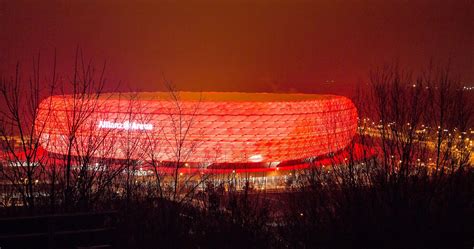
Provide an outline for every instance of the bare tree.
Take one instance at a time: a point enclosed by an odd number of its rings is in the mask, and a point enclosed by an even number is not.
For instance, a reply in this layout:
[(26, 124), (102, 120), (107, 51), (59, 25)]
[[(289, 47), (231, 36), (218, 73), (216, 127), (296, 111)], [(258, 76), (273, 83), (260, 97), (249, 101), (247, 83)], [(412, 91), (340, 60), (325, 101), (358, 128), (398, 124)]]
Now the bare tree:
[[(428, 71), (422, 74), (414, 74), (402, 69), (397, 64), (374, 69), (370, 75), (370, 82), (362, 101), (358, 102), (359, 113), (365, 115), (359, 118), (358, 132), (353, 143), (346, 148), (347, 154), (338, 155), (324, 166), (318, 163), (302, 174), (298, 180), (299, 192), (290, 196), (288, 217), (286, 217), (283, 231), (291, 234), (286, 236), (289, 244), (298, 247), (337, 247), (353, 245), (364, 247), (380, 247), (371, 237), (389, 241), (394, 248), (409, 244), (414, 247), (430, 245), (443, 246), (459, 246), (466, 242), (466, 235), (461, 228), (465, 226), (462, 217), (469, 216), (469, 202), (466, 194), (472, 186), (465, 181), (472, 178), (472, 172), (469, 168), (469, 151), (467, 135), (467, 124), (471, 118), (472, 109), (460, 87), (459, 82), (449, 74), (449, 70)], [(403, 239), (395, 239), (389, 236), (392, 231), (403, 235)], [(440, 241), (435, 234), (447, 234)], [(427, 229), (428, 224), (437, 228), (431, 230)], [(456, 235), (450, 234), (450, 230), (459, 231)], [(369, 156), (372, 149), (376, 153), (374, 157)], [(415, 242), (423, 239), (425, 245)], [(370, 238), (364, 236), (370, 233)]]
[[(4, 76), (0, 79), (0, 90), (2, 106), (0, 121), (0, 135), (2, 139), (2, 153), (5, 160), (2, 168), (0, 172), (2, 178), (7, 179), (21, 196), (23, 205), (34, 208), (35, 204), (36, 186), (38, 183), (46, 162), (46, 158), (40, 145), (39, 137), (43, 133), (45, 126), (38, 123), (37, 118), (39, 114), (37, 107), (42, 99), (53, 92), (57, 84), (56, 67), (56, 60), (53, 64), (51, 78), (47, 80), (42, 80), (42, 73), (40, 65), (40, 55), (33, 59), (33, 72), (32, 76), (25, 80), (19, 63), (17, 63), (15, 74), (12, 78)], [(47, 106), (52, 103), (46, 103)]]

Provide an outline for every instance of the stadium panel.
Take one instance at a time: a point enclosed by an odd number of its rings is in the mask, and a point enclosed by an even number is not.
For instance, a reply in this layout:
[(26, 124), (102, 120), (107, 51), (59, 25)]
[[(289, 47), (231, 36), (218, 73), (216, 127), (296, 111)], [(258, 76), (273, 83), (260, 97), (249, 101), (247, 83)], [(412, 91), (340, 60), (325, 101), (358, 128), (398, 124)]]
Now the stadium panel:
[(36, 127), (42, 145), (47, 151), (58, 154), (66, 154), (71, 133), (75, 135), (73, 155), (92, 153), (94, 157), (141, 160), (174, 161), (209, 164), (232, 163), (280, 162), (310, 158), (341, 150), (350, 143), (356, 131), (357, 125), (357, 111), (351, 100), (345, 97), (332, 95), (294, 94), (193, 92), (180, 92), (173, 94), (164, 92), (152, 93), (125, 93), (103, 94), (96, 98), (91, 96), (81, 99), (76, 99), (69, 95), (48, 97), (40, 103)]

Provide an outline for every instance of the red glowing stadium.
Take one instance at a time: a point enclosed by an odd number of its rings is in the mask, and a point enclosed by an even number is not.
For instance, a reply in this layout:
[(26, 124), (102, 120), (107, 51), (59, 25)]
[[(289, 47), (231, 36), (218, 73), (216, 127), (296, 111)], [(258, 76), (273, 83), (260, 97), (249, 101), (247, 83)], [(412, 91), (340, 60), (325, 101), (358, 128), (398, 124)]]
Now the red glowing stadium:
[(297, 94), (241, 93), (229, 93), (207, 92), (202, 93), (180, 92), (173, 95), (169, 93), (148, 93), (103, 94), (94, 99), (80, 100), (71, 96), (51, 96), (40, 103), (36, 127), (42, 146), (51, 153), (60, 154), (68, 154), (68, 140), (73, 132), (77, 141), (71, 152), (74, 155), (93, 151), (95, 157), (104, 158), (147, 160), (151, 159), (171, 162), (175, 161), (206, 164), (263, 163), (281, 162), (311, 158), (339, 151), (349, 144), (355, 134), (357, 126), (357, 111), (353, 103), (348, 98), (332, 95)]

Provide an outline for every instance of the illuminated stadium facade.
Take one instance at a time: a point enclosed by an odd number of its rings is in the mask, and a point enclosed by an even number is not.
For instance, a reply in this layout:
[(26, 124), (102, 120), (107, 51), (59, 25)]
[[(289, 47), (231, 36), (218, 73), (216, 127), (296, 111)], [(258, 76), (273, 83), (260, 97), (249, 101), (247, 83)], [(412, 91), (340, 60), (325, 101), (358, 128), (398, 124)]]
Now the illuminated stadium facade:
[(39, 112), (36, 127), (42, 146), (51, 153), (60, 154), (68, 153), (68, 136), (73, 128), (77, 126), (75, 147), (70, 153), (77, 155), (94, 148), (94, 157), (119, 159), (150, 160), (169, 162), (184, 162), (207, 165), (217, 164), (268, 163), (307, 159), (339, 151), (350, 143), (356, 131), (357, 125), (357, 111), (353, 103), (346, 97), (331, 95), (297, 94), (237, 93), (225, 93), (211, 92), (203, 93), (179, 92), (173, 99), (169, 93), (149, 93), (103, 94), (97, 99), (80, 102), (81, 110), (90, 112), (83, 115), (77, 114), (78, 100), (70, 96), (53, 96), (44, 100), (39, 107)]

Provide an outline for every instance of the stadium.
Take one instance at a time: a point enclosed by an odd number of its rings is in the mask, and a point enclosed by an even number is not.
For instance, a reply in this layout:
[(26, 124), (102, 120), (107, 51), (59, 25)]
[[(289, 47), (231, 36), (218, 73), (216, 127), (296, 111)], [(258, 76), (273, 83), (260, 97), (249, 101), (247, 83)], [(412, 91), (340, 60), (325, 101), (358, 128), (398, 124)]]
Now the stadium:
[[(188, 165), (192, 168), (203, 168), (215, 169), (249, 167), (258, 171), (271, 167), (295, 164), (309, 159), (321, 157), (340, 152), (353, 140), (357, 127), (357, 110), (351, 100), (345, 97), (333, 95), (299, 94), (192, 92), (144, 92), (140, 93), (123, 93), (103, 94), (80, 101), (72, 95), (52, 96), (42, 101), (38, 109), (36, 124), (36, 130), (43, 148), (50, 153), (60, 155), (70, 153), (75, 156), (79, 156), (83, 153), (93, 153), (94, 157), (120, 160), (129, 159), (143, 161), (156, 161), (166, 163), (178, 162)], [(74, 149), (68, 151), (68, 139), (73, 131), (75, 138)]]

